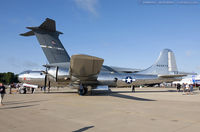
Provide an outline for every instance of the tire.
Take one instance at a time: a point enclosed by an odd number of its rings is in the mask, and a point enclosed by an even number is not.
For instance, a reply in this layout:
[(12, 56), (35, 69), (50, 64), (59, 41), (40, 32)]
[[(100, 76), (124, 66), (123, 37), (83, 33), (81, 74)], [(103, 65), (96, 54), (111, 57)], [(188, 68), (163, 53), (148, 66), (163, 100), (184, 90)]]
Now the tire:
[(79, 87), (78, 92), (78, 94), (82, 96), (86, 94), (88, 91), (88, 89), (84, 87), (81, 89)]
[(20, 94), (26, 94), (26, 90), (27, 89), (24, 88), (20, 89)]

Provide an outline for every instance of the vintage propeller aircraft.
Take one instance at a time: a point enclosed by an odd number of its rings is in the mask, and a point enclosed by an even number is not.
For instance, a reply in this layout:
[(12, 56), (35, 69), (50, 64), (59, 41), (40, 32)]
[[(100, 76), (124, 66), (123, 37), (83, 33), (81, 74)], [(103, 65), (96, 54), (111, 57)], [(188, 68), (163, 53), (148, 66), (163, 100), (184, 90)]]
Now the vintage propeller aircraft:
[(40, 26), (36, 27), (26, 27), (32, 31), (30, 31), (19, 35), (26, 36), (31, 36), (35, 35), (37, 38), (43, 51), (47, 58), (49, 64), (44, 65), (47, 69), (44, 71), (26, 71), (21, 73), (18, 78), (20, 82), (25, 83), (33, 84), (46, 87), (47, 83), (52, 86), (65, 86), (69, 85), (73, 87), (78, 89), (78, 95), (85, 95), (89, 90), (104, 87), (104, 88), (115, 87), (121, 87), (141, 85), (146, 85), (159, 84), (163, 82), (170, 82), (180, 80), (186, 74), (179, 73), (177, 68), (175, 59), (174, 54), (170, 49), (165, 49), (161, 52), (159, 57), (157, 61), (150, 67), (144, 70), (140, 70), (128, 68), (112, 67), (103, 65), (104, 59), (93, 56), (86, 55), (80, 54), (69, 56), (58, 37), (63, 33), (56, 30), (55, 21), (51, 19), (47, 18)]

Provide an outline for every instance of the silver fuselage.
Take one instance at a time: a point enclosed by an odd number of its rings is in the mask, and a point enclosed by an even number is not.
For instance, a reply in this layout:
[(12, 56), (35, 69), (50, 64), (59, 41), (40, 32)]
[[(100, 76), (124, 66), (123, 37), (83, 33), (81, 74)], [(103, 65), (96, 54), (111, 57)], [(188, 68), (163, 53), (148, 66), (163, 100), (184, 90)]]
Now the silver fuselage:
[[(94, 82), (90, 82), (90, 85), (96, 85), (94, 86), (101, 85), (106, 85), (112, 87), (127, 87), (133, 85), (142, 85), (155, 84), (159, 84), (163, 82), (170, 82), (182, 79), (180, 78), (161, 78), (157, 76), (159, 75), (136, 74), (137, 73), (125, 73), (111, 72), (102, 68), (102, 69), (98, 76), (96, 81)], [(54, 67), (53, 66), (47, 69), (48, 72), (51, 76), (48, 77), (48, 82), (49, 80), (51, 82), (51, 86), (66, 86), (70, 83), (78, 81), (78, 79), (70, 76), (69, 68), (69, 64), (63, 65), (65, 64), (59, 64), (59, 68), (56, 76), (56, 68)], [(37, 85), (41, 87), (45, 86), (44, 85), (45, 79), (45, 73), (42, 71), (26, 71), (19, 74), (18, 78), (20, 82), (25, 83)], [(128, 76), (135, 80), (130, 83), (125, 82), (124, 79)], [(54, 77), (56, 77), (57, 75), (57, 80), (55, 81)]]

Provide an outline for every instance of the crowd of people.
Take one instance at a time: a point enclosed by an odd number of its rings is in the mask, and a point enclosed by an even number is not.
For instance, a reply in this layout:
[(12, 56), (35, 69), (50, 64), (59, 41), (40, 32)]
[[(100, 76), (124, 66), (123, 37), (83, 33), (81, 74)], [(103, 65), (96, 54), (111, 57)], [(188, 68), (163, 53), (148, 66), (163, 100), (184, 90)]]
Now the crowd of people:
[(191, 84), (185, 83), (187, 84), (183, 83), (182, 85), (178, 83), (177, 86), (177, 92), (180, 92), (182, 87), (183, 91), (183, 93), (189, 94), (193, 94), (193, 84)]

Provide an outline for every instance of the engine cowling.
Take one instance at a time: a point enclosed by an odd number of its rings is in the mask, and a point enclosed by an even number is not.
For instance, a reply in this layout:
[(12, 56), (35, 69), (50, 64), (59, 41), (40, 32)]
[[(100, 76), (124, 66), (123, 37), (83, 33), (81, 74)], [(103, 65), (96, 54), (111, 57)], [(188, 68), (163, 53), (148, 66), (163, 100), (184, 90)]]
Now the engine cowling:
[(48, 70), (48, 78), (51, 80), (58, 82), (62, 82), (70, 79), (69, 73), (69, 69), (67, 68), (62, 68), (55, 66), (57, 67), (49, 67)]

